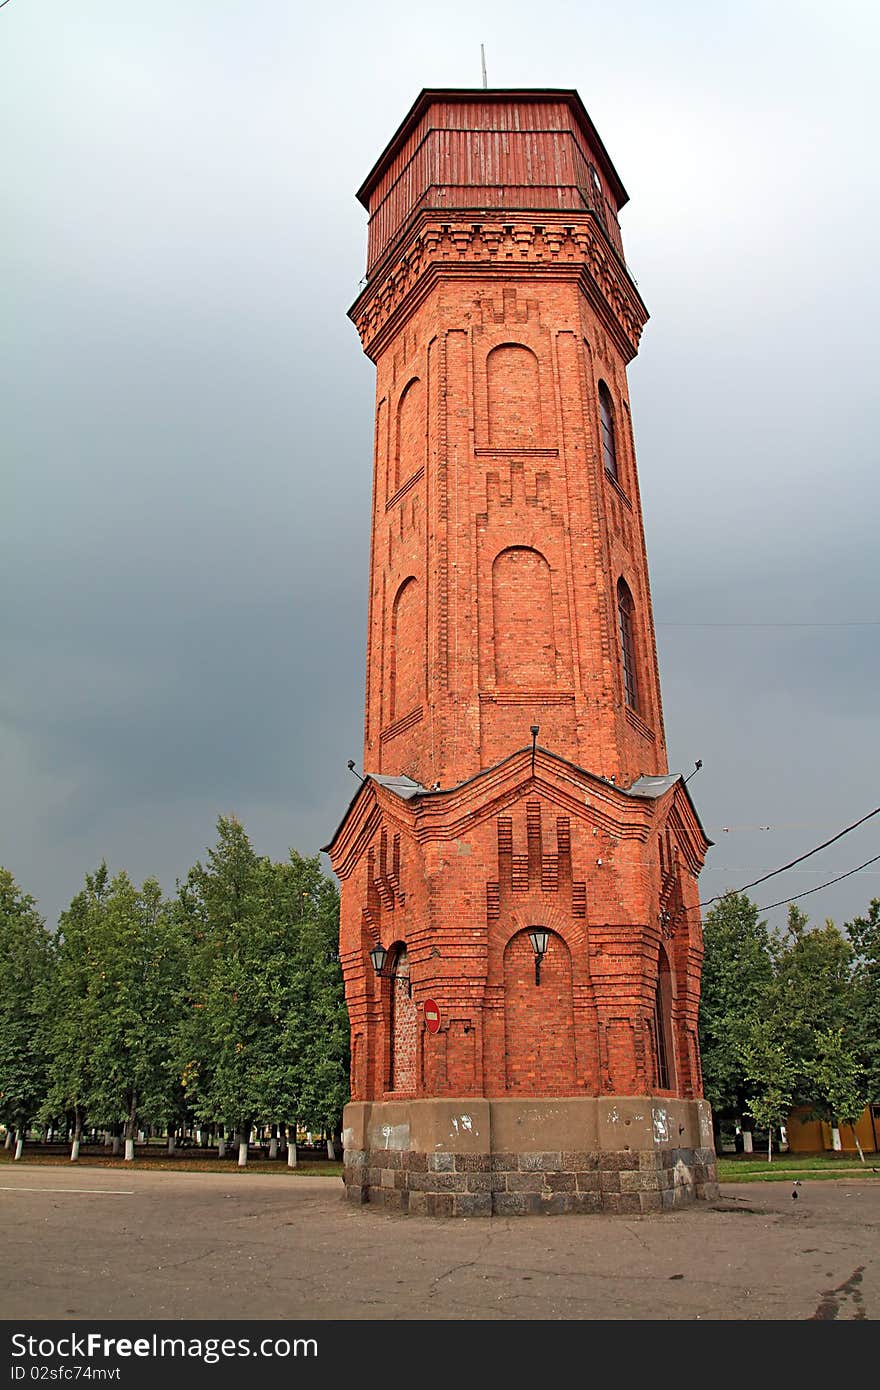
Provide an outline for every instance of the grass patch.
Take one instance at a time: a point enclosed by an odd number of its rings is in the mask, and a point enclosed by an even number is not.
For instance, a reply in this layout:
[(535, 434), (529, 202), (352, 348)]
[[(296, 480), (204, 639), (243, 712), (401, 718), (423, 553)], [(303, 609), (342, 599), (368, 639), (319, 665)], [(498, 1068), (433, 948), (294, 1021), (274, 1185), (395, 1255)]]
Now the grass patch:
[(746, 1158), (719, 1158), (717, 1164), (719, 1181), (736, 1182), (763, 1181), (792, 1181), (796, 1179), (819, 1180), (875, 1178), (880, 1176), (880, 1156), (869, 1155), (864, 1165), (855, 1156), (793, 1155), (776, 1155), (771, 1163), (755, 1154)]
[[(39, 1148), (25, 1146), (21, 1162), (46, 1166), (109, 1169), (129, 1171), (210, 1172), (232, 1175), (242, 1172), (268, 1174), (293, 1178), (300, 1176), (338, 1178), (343, 1174), (342, 1162), (300, 1160), (296, 1168), (292, 1169), (287, 1166), (286, 1159), (270, 1160), (249, 1158), (246, 1169), (239, 1169), (236, 1159), (222, 1160), (216, 1157), (170, 1157), (136, 1151), (136, 1158), (128, 1164), (122, 1157), (106, 1156), (102, 1153), (82, 1153), (74, 1166), (71, 1162), (68, 1152), (41, 1152)], [(0, 1162), (10, 1164), (14, 1162), (12, 1151), (0, 1150)]]

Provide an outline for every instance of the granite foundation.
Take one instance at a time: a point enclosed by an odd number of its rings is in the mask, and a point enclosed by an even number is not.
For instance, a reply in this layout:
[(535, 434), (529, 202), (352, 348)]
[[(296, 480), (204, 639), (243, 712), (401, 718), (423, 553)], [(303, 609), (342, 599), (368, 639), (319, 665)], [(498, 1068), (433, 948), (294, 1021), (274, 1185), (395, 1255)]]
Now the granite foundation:
[(344, 1182), (348, 1199), (417, 1215), (470, 1217), (612, 1213), (626, 1215), (657, 1213), (719, 1197), (710, 1107), (704, 1100), (682, 1100), (664, 1096), (604, 1098), (516, 1099), (434, 1099), (352, 1103), (346, 1108), (344, 1122)]

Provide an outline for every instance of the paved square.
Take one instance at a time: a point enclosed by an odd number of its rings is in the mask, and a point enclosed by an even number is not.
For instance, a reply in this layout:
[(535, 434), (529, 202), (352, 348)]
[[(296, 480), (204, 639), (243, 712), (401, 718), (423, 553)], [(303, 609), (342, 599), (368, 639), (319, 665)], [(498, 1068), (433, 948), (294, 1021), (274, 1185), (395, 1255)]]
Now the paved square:
[(4, 1232), (4, 1259), (0, 1282), (0, 1315), (7, 1319), (93, 1318), (440, 1319), (876, 1319), (880, 1313), (880, 1180), (803, 1182), (794, 1201), (788, 1183), (725, 1185), (719, 1204), (653, 1217), (543, 1217), (441, 1220), (391, 1215), (347, 1204), (340, 1179), (245, 1174), (163, 1173), (22, 1165), (0, 1171), (0, 1223)]

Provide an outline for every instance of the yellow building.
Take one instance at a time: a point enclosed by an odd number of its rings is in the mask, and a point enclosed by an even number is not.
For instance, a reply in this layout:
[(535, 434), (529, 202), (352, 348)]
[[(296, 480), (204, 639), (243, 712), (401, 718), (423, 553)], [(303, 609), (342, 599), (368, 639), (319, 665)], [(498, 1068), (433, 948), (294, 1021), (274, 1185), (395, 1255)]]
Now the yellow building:
[[(790, 1153), (813, 1153), (833, 1150), (832, 1130), (830, 1125), (821, 1120), (814, 1118), (810, 1109), (802, 1107), (792, 1111), (786, 1128)], [(840, 1141), (843, 1152), (857, 1153), (856, 1134), (864, 1152), (880, 1152), (880, 1105), (867, 1106), (854, 1127), (847, 1124), (840, 1125)]]

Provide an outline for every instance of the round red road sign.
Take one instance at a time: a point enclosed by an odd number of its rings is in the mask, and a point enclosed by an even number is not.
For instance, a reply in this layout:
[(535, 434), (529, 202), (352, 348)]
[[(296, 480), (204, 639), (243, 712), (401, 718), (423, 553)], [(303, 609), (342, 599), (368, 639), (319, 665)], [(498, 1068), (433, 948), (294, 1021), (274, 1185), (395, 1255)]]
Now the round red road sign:
[(423, 1005), (423, 1009), (426, 1029), (432, 1034), (436, 1034), (439, 1031), (441, 1018), (438, 1004), (432, 999), (426, 999)]

